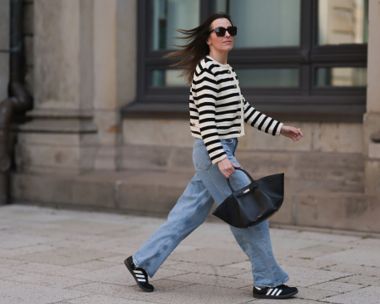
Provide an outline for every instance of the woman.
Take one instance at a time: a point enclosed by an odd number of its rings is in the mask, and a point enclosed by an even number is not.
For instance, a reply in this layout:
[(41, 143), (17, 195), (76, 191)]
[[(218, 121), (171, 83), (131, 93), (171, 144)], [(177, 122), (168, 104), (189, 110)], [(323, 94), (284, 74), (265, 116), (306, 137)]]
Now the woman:
[[(241, 175), (234, 174), (235, 168), (240, 166), (234, 155), (237, 144), (237, 138), (244, 135), (244, 122), (260, 130), (273, 135), (283, 135), (295, 141), (299, 140), (303, 135), (300, 129), (285, 125), (258, 111), (247, 102), (241, 94), (236, 74), (228, 62), (228, 54), (232, 48), (237, 31), (228, 15), (222, 14), (214, 14), (201, 25), (193, 29), (180, 31), (189, 42), (182, 49), (171, 54), (181, 59), (177, 65), (185, 69), (191, 84), (189, 107), (190, 111), (190, 124), (191, 134), (195, 139), (193, 149), (193, 161), (196, 172), (174, 207), (169, 214), (167, 220), (136, 253), (125, 260), (125, 264), (141, 289), (150, 292), (154, 289), (147, 279), (153, 276), (160, 266), (181, 241), (205, 220), (214, 201), (219, 204), (231, 193), (225, 179), (231, 176), (234, 186), (248, 184), (247, 178)], [(259, 298), (283, 299), (292, 297), (298, 292), (297, 288), (284, 285), (289, 276), (277, 264), (272, 252), (268, 221), (264, 221), (258, 225), (243, 229), (230, 226), (235, 239), (251, 261), (254, 284), (253, 296)]]

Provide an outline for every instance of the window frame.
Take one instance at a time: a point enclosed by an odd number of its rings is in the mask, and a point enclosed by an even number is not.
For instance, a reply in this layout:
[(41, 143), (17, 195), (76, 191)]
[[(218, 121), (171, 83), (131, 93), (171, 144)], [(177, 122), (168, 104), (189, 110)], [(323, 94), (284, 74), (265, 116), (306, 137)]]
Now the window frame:
[[(300, 0), (301, 7), (300, 26), (300, 45), (293, 47), (248, 48), (232, 50), (229, 57), (229, 63), (236, 69), (247, 68), (299, 68), (299, 87), (286, 88), (282, 87), (272, 87), (258, 88), (242, 87), (243, 93), (247, 100), (253, 102), (256, 107), (270, 115), (276, 115), (276, 118), (303, 121), (332, 121), (337, 122), (344, 121), (357, 122), (362, 121), (365, 110), (366, 94), (366, 87), (314, 87), (315, 67), (367, 67), (367, 44), (322, 45), (318, 45), (318, 0)], [(136, 98), (134, 102), (122, 108), (123, 116), (144, 117), (151, 116), (159, 118), (164, 117), (182, 118), (188, 116), (187, 100), (189, 91), (189, 87), (149, 87), (151, 70), (168, 68), (170, 61), (163, 57), (168, 51), (153, 51), (151, 47), (151, 38), (150, 34), (152, 10), (151, 0), (138, 0), (137, 38), (137, 77)], [(200, 0), (200, 20), (204, 20), (214, 9), (215, 0)]]

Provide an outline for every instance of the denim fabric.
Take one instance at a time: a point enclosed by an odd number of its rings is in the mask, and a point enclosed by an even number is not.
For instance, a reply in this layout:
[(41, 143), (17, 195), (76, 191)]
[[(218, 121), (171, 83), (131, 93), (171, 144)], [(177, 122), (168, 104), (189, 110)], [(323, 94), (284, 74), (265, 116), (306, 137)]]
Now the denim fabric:
[[(193, 148), (193, 162), (195, 169), (195, 173), (170, 213), (165, 223), (161, 225), (139, 250), (133, 256), (133, 260), (136, 265), (145, 269), (152, 278), (160, 266), (182, 240), (201, 224), (205, 221), (214, 202), (219, 205), (231, 192), (226, 180), (219, 170), (217, 166), (212, 164), (202, 140), (196, 138)], [(288, 280), (288, 276), (276, 262), (272, 250), (268, 220), (257, 225), (246, 228), (230, 227), (236, 241), (249, 258), (251, 262), (253, 279), (256, 286), (264, 286), (273, 287), (284, 283)], [(237, 139), (223, 139), (222, 144), (229, 160), (236, 166), (240, 166), (235, 156), (235, 152), (237, 145)], [(240, 171), (236, 171), (230, 178), (231, 186), (237, 189), (247, 184), (250, 180)]]

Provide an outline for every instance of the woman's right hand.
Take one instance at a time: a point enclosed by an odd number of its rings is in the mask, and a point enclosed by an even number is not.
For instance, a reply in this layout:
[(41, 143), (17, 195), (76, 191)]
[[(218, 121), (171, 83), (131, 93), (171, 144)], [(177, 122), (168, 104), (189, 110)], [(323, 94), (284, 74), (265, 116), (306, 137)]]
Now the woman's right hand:
[(235, 168), (232, 163), (228, 158), (224, 158), (224, 159), (218, 162), (217, 164), (220, 171), (226, 178), (229, 178), (231, 174), (233, 174), (235, 170)]

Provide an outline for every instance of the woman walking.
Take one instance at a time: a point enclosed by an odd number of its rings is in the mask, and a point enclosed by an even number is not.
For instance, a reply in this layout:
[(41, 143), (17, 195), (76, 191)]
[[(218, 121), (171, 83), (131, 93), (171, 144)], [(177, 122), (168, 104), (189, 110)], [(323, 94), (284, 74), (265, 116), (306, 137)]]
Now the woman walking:
[[(178, 65), (184, 69), (191, 84), (189, 104), (191, 133), (194, 138), (193, 153), (194, 175), (168, 216), (166, 221), (138, 251), (123, 261), (142, 290), (150, 292), (155, 288), (148, 282), (148, 276), (152, 278), (160, 266), (182, 240), (201, 224), (207, 217), (214, 201), (219, 204), (232, 193), (225, 179), (231, 177), (231, 181), (236, 187), (248, 184), (249, 180), (244, 175), (234, 173), (236, 167), (240, 167), (235, 155), (239, 136), (244, 136), (244, 124), (246, 123), (268, 134), (285, 136), (295, 141), (301, 139), (303, 135), (300, 129), (286, 125), (258, 111), (243, 98), (236, 74), (228, 62), (228, 54), (232, 50), (237, 30), (227, 14), (214, 14), (198, 27), (188, 30), (179, 30), (189, 42), (182, 49), (170, 55), (181, 58)], [(250, 259), (254, 283), (253, 296), (258, 298), (281, 299), (292, 297), (298, 292), (297, 288), (284, 285), (289, 277), (276, 262), (272, 250), (268, 220), (245, 229), (229, 226), (237, 242)]]

